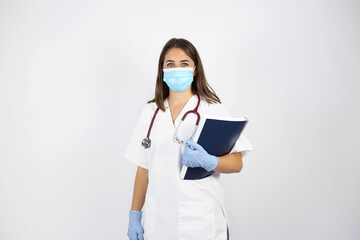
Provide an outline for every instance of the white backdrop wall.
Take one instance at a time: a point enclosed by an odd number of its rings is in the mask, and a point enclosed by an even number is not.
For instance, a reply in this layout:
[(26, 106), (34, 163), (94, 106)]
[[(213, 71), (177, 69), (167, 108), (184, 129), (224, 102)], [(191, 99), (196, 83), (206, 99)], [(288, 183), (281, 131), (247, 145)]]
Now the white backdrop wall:
[(171, 37), (180, 37), (190, 40), (200, 52), (208, 81), (232, 115), (249, 117), (249, 123), (244, 133), (255, 148), (243, 159), (244, 165), (241, 173), (221, 175), (229, 218), (230, 237), (234, 240), (304, 239), (351, 240), (360, 239), (360, 164), (359, 159), (360, 126), (359, 96), (360, 84), (360, 1), (303, 1), (155, 1), (0, 1), (0, 240), (64, 240), (127, 239), (128, 210), (130, 209), (136, 166), (126, 160), (123, 154), (137, 118), (146, 101), (153, 98), (158, 59), (162, 48)]

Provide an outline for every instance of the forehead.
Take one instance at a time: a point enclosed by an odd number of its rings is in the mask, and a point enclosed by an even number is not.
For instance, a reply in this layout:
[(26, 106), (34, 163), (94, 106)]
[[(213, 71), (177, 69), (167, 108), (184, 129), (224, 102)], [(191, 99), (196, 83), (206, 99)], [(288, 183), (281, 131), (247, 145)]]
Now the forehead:
[(167, 59), (174, 60), (183, 60), (185, 59), (191, 61), (191, 58), (187, 55), (186, 54), (181, 48), (170, 48), (165, 55), (165, 60), (169, 60)]

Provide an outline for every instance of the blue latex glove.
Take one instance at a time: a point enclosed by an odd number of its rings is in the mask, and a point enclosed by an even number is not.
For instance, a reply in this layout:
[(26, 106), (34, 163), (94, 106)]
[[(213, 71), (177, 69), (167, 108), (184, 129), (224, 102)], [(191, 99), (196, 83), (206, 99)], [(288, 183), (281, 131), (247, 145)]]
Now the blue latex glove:
[(192, 140), (188, 140), (186, 144), (184, 152), (182, 155), (182, 163), (187, 166), (190, 167), (201, 167), (207, 170), (207, 171), (211, 171), (217, 167), (219, 161), (217, 157), (213, 155), (208, 154), (204, 148), (200, 145)]
[(129, 221), (128, 232), (127, 234), (130, 240), (144, 240), (143, 234), (144, 232), (142, 225), (141, 226), (142, 211), (129, 210)]

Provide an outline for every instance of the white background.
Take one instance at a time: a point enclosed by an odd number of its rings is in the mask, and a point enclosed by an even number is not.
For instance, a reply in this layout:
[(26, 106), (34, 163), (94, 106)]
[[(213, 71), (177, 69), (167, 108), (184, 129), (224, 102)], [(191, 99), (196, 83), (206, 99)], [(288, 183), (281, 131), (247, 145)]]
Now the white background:
[(136, 166), (126, 160), (123, 154), (141, 109), (147, 100), (153, 98), (158, 60), (162, 47), (171, 37), (182, 37), (193, 43), (199, 52), (204, 65), (207, 80), (233, 116), (247, 116), (249, 120), (245, 134), (254, 147), (253, 151), (243, 158), (244, 165), (241, 173), (221, 175), (225, 193), (231, 240), (307, 239), (359, 239), (360, 205), (360, 149), (360, 107), (360, 10), (359, 1), (320, 1), (316, 0), (282, 1), (96, 1), (73, 1), (0, 1), (0, 240), (64, 240), (127, 239), (128, 213), (130, 209)]

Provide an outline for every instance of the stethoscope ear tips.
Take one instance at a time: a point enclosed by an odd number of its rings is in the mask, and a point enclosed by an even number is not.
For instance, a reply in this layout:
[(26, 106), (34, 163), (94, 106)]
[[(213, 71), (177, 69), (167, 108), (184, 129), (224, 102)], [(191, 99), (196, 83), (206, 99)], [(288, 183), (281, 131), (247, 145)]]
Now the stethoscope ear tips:
[(142, 141), (141, 145), (146, 149), (150, 147), (151, 145), (151, 140), (148, 138), (144, 138)]

